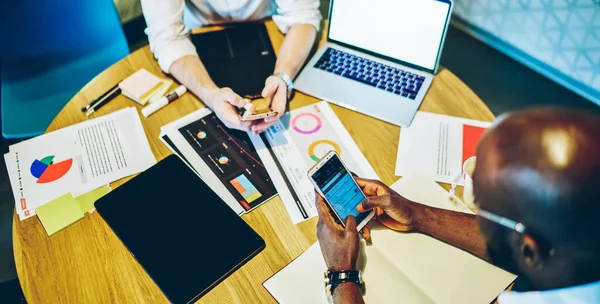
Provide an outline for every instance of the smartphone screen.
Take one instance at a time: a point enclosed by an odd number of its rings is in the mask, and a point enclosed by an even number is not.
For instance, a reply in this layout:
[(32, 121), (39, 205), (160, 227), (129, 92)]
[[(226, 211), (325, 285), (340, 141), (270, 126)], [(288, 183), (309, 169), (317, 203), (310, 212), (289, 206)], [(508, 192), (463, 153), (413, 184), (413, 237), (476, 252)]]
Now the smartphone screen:
[(312, 178), (340, 218), (344, 222), (347, 216), (352, 215), (356, 217), (357, 224), (360, 224), (370, 213), (360, 213), (356, 211), (356, 206), (362, 202), (365, 198), (362, 192), (355, 182), (350, 172), (348, 172), (336, 154), (332, 156), (321, 168), (312, 175)]

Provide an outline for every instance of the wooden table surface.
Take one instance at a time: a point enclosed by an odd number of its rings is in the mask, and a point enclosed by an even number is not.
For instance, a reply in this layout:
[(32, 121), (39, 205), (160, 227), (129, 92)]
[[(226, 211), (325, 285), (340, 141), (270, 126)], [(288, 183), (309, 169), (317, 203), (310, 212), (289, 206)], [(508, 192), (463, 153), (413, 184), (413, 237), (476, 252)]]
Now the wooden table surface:
[[(95, 212), (50, 238), (46, 234), (38, 219), (34, 217), (21, 222), (15, 214), (13, 222), (13, 239), (15, 260), (19, 279), (28, 303), (167, 303), (166, 298), (99, 215)], [(202, 298), (201, 303), (270, 303), (275, 301), (262, 285), (265, 280), (284, 267), (316, 241), (316, 218), (293, 226), (283, 203), (276, 197), (242, 218), (266, 240), (266, 249)], [(333, 109), (383, 182), (390, 185), (398, 179), (394, 174), (400, 128), (358, 113), (333, 105)], [(162, 73), (147, 46), (138, 50), (103, 72), (85, 86), (63, 109), (48, 128), (48, 132), (87, 120), (80, 108), (138, 69), (144, 68), (157, 75), (168, 77)], [(420, 109), (424, 111), (492, 122), (494, 116), (484, 104), (464, 83), (448, 70), (442, 69), (435, 78)], [(202, 107), (202, 103), (193, 94), (187, 94), (179, 100), (146, 119), (140, 116), (153, 153), (159, 161), (172, 153), (159, 139), (160, 127)], [(97, 117), (129, 106), (141, 107), (123, 96), (119, 96), (92, 116)], [(267, 26), (274, 48), (278, 52), (284, 37), (272, 21), (267, 21)], [(290, 105), (291, 110), (320, 101), (301, 93), (296, 93)], [(123, 184), (128, 178), (113, 183), (113, 187)], [(198, 242), (207, 242), (200, 237)], [(322, 43), (327, 37), (323, 34)]]

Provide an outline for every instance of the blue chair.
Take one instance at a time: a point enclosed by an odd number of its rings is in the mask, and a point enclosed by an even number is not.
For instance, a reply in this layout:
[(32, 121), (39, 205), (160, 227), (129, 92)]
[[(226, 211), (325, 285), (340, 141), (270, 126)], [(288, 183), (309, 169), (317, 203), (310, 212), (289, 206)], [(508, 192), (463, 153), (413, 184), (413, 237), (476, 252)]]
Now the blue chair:
[(120, 21), (112, 0), (56, 1), (40, 0), (10, 1), (0, 14), (3, 23), (0, 41), (2, 48), (2, 64), (0, 97), (1, 107), (2, 133), (5, 138), (22, 138), (36, 136), (42, 134), (62, 108), (82, 87), (99, 73), (129, 54), (129, 50)]

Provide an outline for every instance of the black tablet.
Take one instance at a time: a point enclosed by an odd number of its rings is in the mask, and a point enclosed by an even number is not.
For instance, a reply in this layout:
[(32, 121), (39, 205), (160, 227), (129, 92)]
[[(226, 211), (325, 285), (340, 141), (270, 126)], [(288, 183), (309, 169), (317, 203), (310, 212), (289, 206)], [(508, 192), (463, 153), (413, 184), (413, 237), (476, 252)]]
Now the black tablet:
[(248, 225), (176, 156), (172, 155), (97, 201), (95, 205), (98, 212), (167, 297), (173, 303), (187, 303), (195, 301), (265, 248), (264, 240)]

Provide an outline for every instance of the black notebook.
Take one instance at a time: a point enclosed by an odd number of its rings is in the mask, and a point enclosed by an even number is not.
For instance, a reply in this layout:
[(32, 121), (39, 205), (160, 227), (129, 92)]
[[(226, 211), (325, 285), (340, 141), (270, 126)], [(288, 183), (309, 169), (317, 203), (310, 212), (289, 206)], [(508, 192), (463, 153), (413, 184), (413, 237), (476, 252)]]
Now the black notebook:
[(257, 95), (261, 93), (265, 85), (265, 81), (274, 71), (276, 57), (265, 25), (261, 23), (244, 23), (234, 25), (230, 28), (220, 31), (191, 35), (191, 39), (202, 61), (215, 84), (220, 87), (229, 87), (236, 93), (242, 96), (247, 95)]
[(173, 303), (188, 303), (198, 299), (254, 256), (266, 247), (263, 239), (248, 225), (176, 156), (172, 155), (157, 164), (97, 201), (95, 205), (98, 212), (167, 297)]

